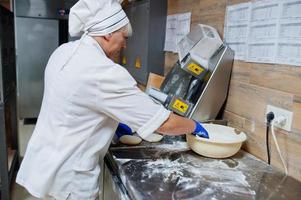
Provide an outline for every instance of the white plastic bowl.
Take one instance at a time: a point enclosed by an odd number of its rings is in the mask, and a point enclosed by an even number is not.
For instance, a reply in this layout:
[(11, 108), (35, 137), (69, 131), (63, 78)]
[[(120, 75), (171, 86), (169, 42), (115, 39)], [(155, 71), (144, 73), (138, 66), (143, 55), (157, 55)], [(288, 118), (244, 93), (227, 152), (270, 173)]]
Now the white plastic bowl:
[(204, 128), (208, 131), (209, 139), (204, 138), (192, 135), (193, 134), (187, 134), (187, 142), (191, 149), (195, 152), (203, 156), (214, 158), (225, 158), (230, 157), (237, 153), (240, 149), (243, 143), (247, 138), (245, 133), (241, 132), (238, 134), (236, 133), (234, 128), (215, 124), (203, 124)]

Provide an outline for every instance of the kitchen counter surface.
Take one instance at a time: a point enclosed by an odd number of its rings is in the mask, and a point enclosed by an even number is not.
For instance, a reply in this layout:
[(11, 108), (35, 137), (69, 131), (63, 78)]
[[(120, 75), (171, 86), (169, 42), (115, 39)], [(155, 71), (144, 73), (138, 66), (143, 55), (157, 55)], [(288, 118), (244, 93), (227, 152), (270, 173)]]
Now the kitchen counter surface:
[(109, 152), (106, 157), (106, 163), (118, 184), (130, 199), (137, 200), (150, 200), (154, 199), (166, 200), (187, 199), (191, 200), (210, 199), (214, 200), (219, 199), (239, 200), (248, 199), (286, 199), (284, 200), (300, 199), (301, 193), (301, 182), (286, 176), (281, 172), (261, 161), (248, 153), (241, 151), (231, 158), (225, 159), (213, 159), (200, 156), (189, 149), (185, 141), (179, 140), (181, 137), (165, 137), (163, 142), (155, 144), (144, 142), (138, 146), (130, 147), (121, 146), (111, 147)]

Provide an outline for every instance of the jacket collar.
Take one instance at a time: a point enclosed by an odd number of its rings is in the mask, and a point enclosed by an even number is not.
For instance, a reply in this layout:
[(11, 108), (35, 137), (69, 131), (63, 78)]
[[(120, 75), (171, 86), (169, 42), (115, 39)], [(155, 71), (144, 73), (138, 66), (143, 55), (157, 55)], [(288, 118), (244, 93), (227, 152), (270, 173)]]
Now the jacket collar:
[(87, 35), (84, 40), (84, 42), (91, 45), (97, 49), (100, 53), (106, 55), (103, 49), (102, 48), (95, 39), (91, 36)]

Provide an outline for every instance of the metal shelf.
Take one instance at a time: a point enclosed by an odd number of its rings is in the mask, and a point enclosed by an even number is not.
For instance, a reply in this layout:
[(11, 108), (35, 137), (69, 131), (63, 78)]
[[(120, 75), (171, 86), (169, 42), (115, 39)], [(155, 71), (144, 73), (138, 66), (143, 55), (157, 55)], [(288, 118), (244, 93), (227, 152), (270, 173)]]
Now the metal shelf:
[(15, 150), (8, 149), (8, 166), (9, 182), (11, 183), (13, 179), (14, 175), (14, 174), (16, 171), (18, 160), (18, 152)]
[[(18, 155), (17, 144), (13, 144), (11, 145), (16, 147), (16, 149), (11, 149), (7, 147), (6, 140), (7, 134), (5, 126), (5, 117), (3, 105), (0, 105), (0, 164), (0, 199), (3, 200), (9, 200), (10, 198), (10, 187), (13, 180), (13, 178), (18, 167)], [(12, 141), (16, 141), (16, 137), (15, 139)], [(13, 133), (16, 134), (16, 132)]]
[[(10, 187), (14, 177), (16, 171), (18, 167), (18, 156), (17, 133), (16, 120), (15, 103), (15, 99), (14, 95), (11, 95), (10, 100), (6, 101), (4, 104), (0, 103), (0, 164), (0, 200), (10, 200)], [(9, 145), (13, 149), (8, 148), (7, 137), (10, 130), (12, 135), (11, 141)], [(14, 115), (14, 117), (11, 116)]]
[(10, 200), (10, 187), (14, 177), (16, 170), (18, 166), (18, 140), (17, 125), (16, 102), (16, 84), (15, 57), (14, 22), (14, 17), (13, 13), (0, 6), (0, 98), (0, 167), (0, 200)]
[[(8, 157), (7, 161), (8, 160), (7, 166), (8, 172), (9, 182), (11, 183), (15, 170), (18, 158), (18, 155), (16, 150), (14, 150), (8, 149), (7, 152), (8, 152), (7, 155), (8, 153), (7, 159)], [(1, 184), (1, 176), (0, 179), (0, 189), (2, 185)]]

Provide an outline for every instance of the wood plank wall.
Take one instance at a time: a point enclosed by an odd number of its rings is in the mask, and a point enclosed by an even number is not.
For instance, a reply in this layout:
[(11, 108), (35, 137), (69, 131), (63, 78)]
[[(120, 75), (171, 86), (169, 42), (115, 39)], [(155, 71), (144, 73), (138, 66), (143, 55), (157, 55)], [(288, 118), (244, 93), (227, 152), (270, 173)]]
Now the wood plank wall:
[[(229, 125), (236, 127), (246, 132), (248, 136), (248, 140), (243, 147), (244, 149), (262, 160), (266, 160), (265, 132), (266, 128), (264, 122), (266, 106), (269, 104), (289, 110), (294, 112), (293, 123), (291, 132), (287, 132), (280, 130), (276, 130), (276, 135), (283, 155), (287, 164), (288, 170), (290, 175), (301, 181), (301, 67), (285, 65), (250, 63), (242, 61), (235, 61), (234, 63), (228, 99), (224, 114), (224, 118), (229, 120)], [(223, 32), (225, 12), (226, 6), (248, 1), (244, 0), (168, 0), (168, 14), (172, 14), (186, 12), (192, 12), (192, 25), (199, 23), (207, 24), (216, 28), (222, 37)], [(271, 164), (283, 171), (282, 165), (273, 141), (271, 139)], [(177, 59), (177, 55), (172, 53), (166, 53), (165, 62), (165, 73), (168, 72)]]

